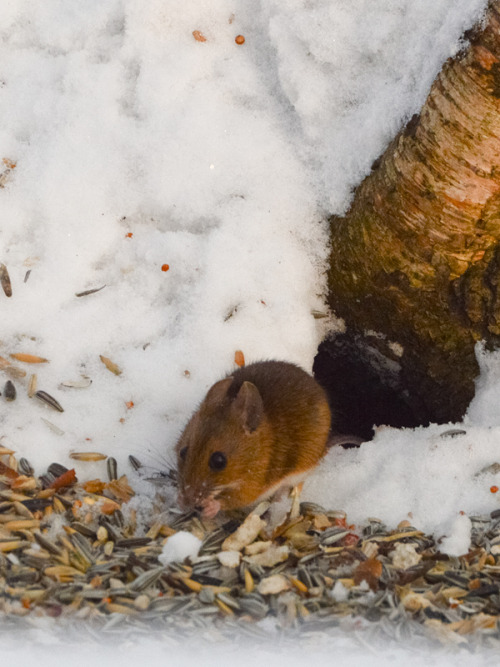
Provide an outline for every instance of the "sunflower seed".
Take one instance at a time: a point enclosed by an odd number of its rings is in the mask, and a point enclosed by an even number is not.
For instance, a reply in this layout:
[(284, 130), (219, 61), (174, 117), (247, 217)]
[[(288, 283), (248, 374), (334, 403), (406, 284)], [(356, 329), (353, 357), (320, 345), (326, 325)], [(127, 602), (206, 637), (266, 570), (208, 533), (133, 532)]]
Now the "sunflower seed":
[(82, 379), (78, 380), (61, 382), (61, 386), (68, 388), (79, 388), (77, 389), (88, 388), (92, 384), (92, 380), (88, 377), (82, 376)]
[(79, 293), (75, 293), (76, 298), (77, 297), (82, 297), (90, 295), (96, 293), (100, 291), (106, 287), (106, 285), (103, 285), (102, 287), (90, 289)]
[(138, 576), (129, 586), (131, 591), (142, 591), (154, 584), (160, 576), (164, 573), (165, 569), (164, 567), (158, 567), (151, 570), (145, 572)]
[(6, 297), (12, 297), (12, 287), (10, 278), (6, 265), (0, 262), (0, 283)]
[(108, 479), (111, 481), (116, 480), (118, 479), (117, 470), (117, 462), (115, 458), (110, 456), (107, 460), (107, 467)]
[(442, 438), (453, 438), (459, 436), (465, 435), (466, 431), (462, 429), (448, 429), (440, 434), (441, 439)]
[(34, 396), (42, 402), (52, 408), (60, 412), (64, 412), (64, 410), (57, 400), (50, 395), (44, 391), (40, 390), (35, 392)]
[(16, 397), (16, 390), (14, 385), (11, 380), (8, 380), (5, 385), (4, 388), (4, 396), (6, 401), (14, 401)]
[(41, 417), (41, 419), (55, 434), (60, 435), (64, 435), (64, 431), (54, 424), (48, 420), (43, 417)]
[(320, 543), (325, 546), (330, 546), (337, 543), (349, 534), (350, 531), (347, 529), (334, 527), (326, 530), (321, 534)]
[(129, 455), (129, 461), (132, 466), (136, 471), (143, 467), (142, 466), (141, 462), (135, 457), (133, 455)]

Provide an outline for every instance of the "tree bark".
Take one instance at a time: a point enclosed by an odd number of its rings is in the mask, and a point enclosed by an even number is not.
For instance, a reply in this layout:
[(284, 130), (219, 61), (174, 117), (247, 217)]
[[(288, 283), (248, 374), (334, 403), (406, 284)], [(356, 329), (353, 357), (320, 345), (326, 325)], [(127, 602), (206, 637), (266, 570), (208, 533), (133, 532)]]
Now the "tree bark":
[(500, 0), (489, 4), (485, 24), (470, 34), (470, 46), (456, 58), (447, 61), (433, 85), (420, 115), (413, 118), (372, 167), (372, 171), (359, 187), (349, 212), (343, 217), (331, 217), (331, 255), (329, 275), (329, 300), (332, 310), (344, 320), (358, 342), (361, 337), (397, 371), (397, 382), (409, 396), (415, 423), (442, 422), (461, 419), (474, 393), (474, 379), (479, 371), (473, 348), (478, 340), (485, 340), (489, 346), (497, 346), (500, 340), (500, 301), (498, 292), (500, 259)]

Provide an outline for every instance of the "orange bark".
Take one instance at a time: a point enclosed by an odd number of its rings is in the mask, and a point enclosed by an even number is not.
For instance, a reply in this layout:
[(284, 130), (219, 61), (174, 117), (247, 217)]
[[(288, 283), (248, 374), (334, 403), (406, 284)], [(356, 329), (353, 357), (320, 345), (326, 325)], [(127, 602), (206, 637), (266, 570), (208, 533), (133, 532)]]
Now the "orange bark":
[(331, 218), (332, 250), (329, 275), (330, 305), (359, 336), (370, 329), (379, 335), (369, 339), (381, 355), (398, 367), (398, 382), (416, 398), (423, 422), (456, 420), (462, 416), (474, 392), (474, 379), (478, 371), (473, 345), (482, 338), (495, 347), (500, 341), (500, 302), (498, 295), (500, 252), (500, 0), (490, 2), (485, 27), (474, 30), (468, 49), (444, 65), (419, 116), (415, 116), (394, 140), (359, 187), (347, 216)]

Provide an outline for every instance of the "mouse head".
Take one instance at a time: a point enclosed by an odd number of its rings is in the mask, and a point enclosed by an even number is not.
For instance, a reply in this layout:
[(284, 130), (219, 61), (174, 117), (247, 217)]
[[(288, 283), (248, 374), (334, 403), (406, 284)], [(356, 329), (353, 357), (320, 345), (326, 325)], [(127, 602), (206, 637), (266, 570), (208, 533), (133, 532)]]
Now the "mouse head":
[(188, 423), (176, 446), (180, 487), (179, 500), (184, 507), (200, 509), (205, 517), (214, 517), (219, 510), (233, 509), (251, 504), (262, 493), (258, 480), (265, 470), (267, 459), (263, 446), (269, 438), (269, 427), (265, 413), (262, 398), (256, 386), (247, 381), (237, 385), (230, 376), (213, 385), (202, 403)]

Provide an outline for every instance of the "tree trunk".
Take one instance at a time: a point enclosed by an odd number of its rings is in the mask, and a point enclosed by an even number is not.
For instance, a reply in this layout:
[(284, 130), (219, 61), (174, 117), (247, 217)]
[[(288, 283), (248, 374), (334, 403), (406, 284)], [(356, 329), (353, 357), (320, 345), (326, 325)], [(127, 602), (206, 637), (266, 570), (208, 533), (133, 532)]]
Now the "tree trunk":
[[(332, 249), (329, 276), (329, 302), (334, 312), (345, 320), (352, 345), (367, 358), (377, 356), (384, 386), (390, 385), (406, 395), (405, 404), (413, 415), (407, 424), (460, 420), (473, 395), (478, 367), (474, 352), (475, 343), (483, 339), (492, 347), (500, 341), (500, 302), (498, 293), (500, 250), (500, 0), (490, 2), (485, 24), (470, 35), (470, 48), (446, 63), (434, 83), (423, 109), (392, 142), (359, 187), (347, 216), (331, 218)], [(328, 354), (338, 361), (335, 341)]]

